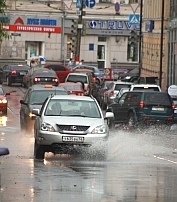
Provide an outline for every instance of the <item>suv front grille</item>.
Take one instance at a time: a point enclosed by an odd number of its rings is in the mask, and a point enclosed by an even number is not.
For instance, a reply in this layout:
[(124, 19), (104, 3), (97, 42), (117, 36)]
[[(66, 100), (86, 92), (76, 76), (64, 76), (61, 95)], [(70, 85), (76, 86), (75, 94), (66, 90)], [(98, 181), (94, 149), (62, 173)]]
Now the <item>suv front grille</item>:
[(62, 130), (69, 131), (85, 131), (90, 127), (88, 126), (73, 125), (61, 125), (57, 124), (58, 127), (60, 131), (64, 131)]

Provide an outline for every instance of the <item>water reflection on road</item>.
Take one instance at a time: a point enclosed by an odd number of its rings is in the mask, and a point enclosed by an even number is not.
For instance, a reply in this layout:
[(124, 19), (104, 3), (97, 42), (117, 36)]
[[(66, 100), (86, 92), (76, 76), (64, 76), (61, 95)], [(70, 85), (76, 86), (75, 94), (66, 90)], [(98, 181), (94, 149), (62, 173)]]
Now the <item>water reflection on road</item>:
[(19, 123), (19, 105), (15, 109), (13, 104), (14, 98), (16, 103), (23, 97), (18, 91), (18, 97), (14, 93), (12, 101), (9, 99), (11, 110), (8, 111), (8, 115), (6, 125), (1, 127), (1, 137), (0, 142), (2, 146), (7, 146), (10, 151), (10, 155), (1, 158), (1, 183), (2, 189), (0, 195), (0, 201), (5, 202), (39, 202), (43, 201), (48, 202), (117, 202), (173, 202), (177, 201), (176, 183), (177, 181), (177, 155), (175, 152), (177, 148), (177, 137), (176, 132), (165, 131), (165, 129), (152, 127), (142, 131), (131, 132), (123, 130), (120, 128), (110, 132), (110, 137), (107, 143), (109, 148), (107, 160), (101, 159), (97, 152), (96, 148), (105, 145), (95, 144), (93, 148), (78, 155), (54, 155), (51, 153), (47, 153), (44, 161), (34, 160), (33, 155), (34, 138), (32, 133), (21, 133)]

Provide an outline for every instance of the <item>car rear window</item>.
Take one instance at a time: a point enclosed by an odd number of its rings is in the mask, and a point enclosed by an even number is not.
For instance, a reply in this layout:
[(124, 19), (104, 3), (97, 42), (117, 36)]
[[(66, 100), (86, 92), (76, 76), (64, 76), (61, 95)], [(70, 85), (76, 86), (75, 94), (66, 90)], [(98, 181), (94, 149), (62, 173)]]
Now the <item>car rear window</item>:
[(19, 65), (14, 65), (13, 64), (12, 69), (16, 70), (21, 69), (25, 69), (27, 70), (31, 67), (23, 65), (17, 66)]
[(147, 93), (149, 94), (145, 94), (145, 104), (152, 104), (157, 105), (155, 104), (164, 105), (170, 106), (171, 105), (171, 101), (168, 95), (163, 93), (162, 94), (160, 93), (151, 93), (153, 94)]
[(131, 84), (116, 84), (114, 90), (119, 90), (119, 91), (123, 88), (130, 88), (131, 86)]
[(87, 83), (87, 77), (82, 75), (69, 75), (67, 79), (67, 82), (78, 82)]
[(82, 90), (82, 87), (79, 85), (61, 85), (61, 87), (65, 88), (67, 90)]
[(152, 91), (160, 91), (158, 87), (135, 87), (134, 86), (133, 91), (138, 90), (142, 90), (145, 91), (143, 90)]

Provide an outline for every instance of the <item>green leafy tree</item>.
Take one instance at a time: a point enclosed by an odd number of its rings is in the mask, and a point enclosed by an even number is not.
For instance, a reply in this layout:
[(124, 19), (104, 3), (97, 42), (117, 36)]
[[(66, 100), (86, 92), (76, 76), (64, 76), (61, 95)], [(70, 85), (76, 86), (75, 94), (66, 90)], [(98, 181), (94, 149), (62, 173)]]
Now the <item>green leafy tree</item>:
[(10, 38), (10, 34), (9, 36), (8, 32), (2, 27), (8, 25), (10, 22), (10, 20), (7, 16), (6, 18), (5, 11), (7, 9), (6, 0), (0, 0), (0, 17), (1, 15), (0, 20), (0, 42), (4, 39), (2, 38), (8, 39)]

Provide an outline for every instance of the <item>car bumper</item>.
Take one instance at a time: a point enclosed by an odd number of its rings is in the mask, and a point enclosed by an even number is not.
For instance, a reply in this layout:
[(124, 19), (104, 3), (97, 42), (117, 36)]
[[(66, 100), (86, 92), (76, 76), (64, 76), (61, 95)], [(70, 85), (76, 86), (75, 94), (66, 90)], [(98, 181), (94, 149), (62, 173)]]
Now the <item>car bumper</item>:
[(105, 141), (107, 140), (109, 135), (108, 133), (100, 134), (94, 134), (80, 135), (62, 134), (58, 132), (51, 132), (41, 131), (42, 130), (38, 131), (38, 135), (36, 138), (38, 144), (43, 145), (61, 144), (79, 145), (91, 145), (97, 142)]
[(174, 118), (173, 114), (172, 116), (157, 116), (142, 114), (140, 114), (138, 120), (142, 122), (142, 121), (145, 122), (150, 122), (154, 123), (152, 122), (167, 123), (172, 123), (174, 122)]

